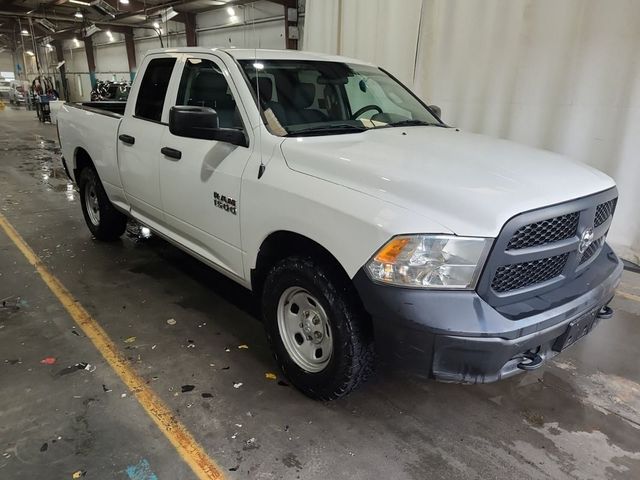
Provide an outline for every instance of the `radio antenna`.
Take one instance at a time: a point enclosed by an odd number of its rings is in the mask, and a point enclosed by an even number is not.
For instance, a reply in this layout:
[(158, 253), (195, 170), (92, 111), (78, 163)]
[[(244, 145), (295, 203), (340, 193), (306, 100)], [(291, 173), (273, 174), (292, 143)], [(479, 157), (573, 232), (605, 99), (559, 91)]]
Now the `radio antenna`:
[(260, 179), (264, 173), (266, 168), (263, 158), (262, 139), (262, 107), (260, 91), (259, 71), (258, 67), (257, 50), (259, 43), (256, 33), (255, 23), (255, 2), (251, 2), (252, 33), (254, 48), (254, 67), (257, 98), (258, 100), (257, 105), (259, 109), (260, 119), (258, 130), (258, 137), (260, 156), (260, 162), (258, 174), (258, 179)]

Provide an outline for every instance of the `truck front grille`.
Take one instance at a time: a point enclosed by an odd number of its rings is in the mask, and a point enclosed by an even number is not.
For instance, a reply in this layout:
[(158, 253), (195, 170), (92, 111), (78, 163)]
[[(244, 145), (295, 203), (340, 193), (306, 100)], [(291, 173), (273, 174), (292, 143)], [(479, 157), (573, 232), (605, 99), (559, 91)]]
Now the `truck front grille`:
[(579, 217), (579, 213), (575, 212), (570, 214), (560, 216), (523, 226), (512, 236), (507, 246), (508, 250), (525, 248), (542, 245), (570, 238), (576, 235)]
[[(492, 305), (503, 305), (516, 299), (529, 298), (558, 286), (563, 282), (571, 280), (591, 263), (603, 249), (617, 201), (617, 190), (613, 188), (602, 193), (518, 215), (507, 222), (496, 240), (478, 285), (478, 293)], [(580, 254), (579, 250), (582, 236), (589, 229), (593, 230), (594, 241)]]
[(501, 266), (497, 269), (491, 285), (493, 290), (500, 293), (523, 288), (528, 286), (546, 281), (556, 277), (561, 274), (566, 264), (569, 253), (556, 256), (517, 264)]
[(592, 243), (582, 254), (580, 258), (579, 264), (581, 265), (587, 262), (591, 258), (593, 257), (595, 253), (599, 251), (604, 244), (604, 240), (605, 240), (604, 236), (603, 236)]
[(594, 223), (594, 227), (598, 227), (608, 220), (614, 213), (617, 202), (617, 198), (614, 198), (597, 206), (596, 211)]

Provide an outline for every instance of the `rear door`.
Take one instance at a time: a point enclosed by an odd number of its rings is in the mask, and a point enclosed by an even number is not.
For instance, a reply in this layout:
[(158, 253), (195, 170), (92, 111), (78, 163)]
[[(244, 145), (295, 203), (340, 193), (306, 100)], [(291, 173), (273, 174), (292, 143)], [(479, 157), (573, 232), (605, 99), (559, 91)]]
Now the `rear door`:
[(149, 58), (143, 71), (143, 79), (135, 85), (131, 98), (136, 101), (129, 103), (118, 132), (118, 163), (125, 194), (135, 217), (152, 226), (164, 225), (164, 217), (161, 203), (159, 173), (159, 164), (161, 157), (159, 143), (167, 127), (168, 109), (165, 102), (172, 75), (178, 59), (177, 54), (158, 54)]
[(176, 96), (169, 102), (174, 105), (187, 105), (209, 107), (217, 111), (220, 127), (243, 130), (249, 146), (236, 145), (222, 141), (183, 137), (174, 135), (167, 129), (157, 150), (163, 147), (180, 152), (180, 158), (165, 155), (160, 162), (160, 187), (167, 225), (182, 244), (224, 271), (240, 278), (244, 276), (241, 251), (239, 209), (241, 180), (243, 171), (253, 151), (247, 115), (240, 102), (237, 88), (223, 62), (215, 55), (189, 55), (184, 56), (180, 63), (181, 72)]

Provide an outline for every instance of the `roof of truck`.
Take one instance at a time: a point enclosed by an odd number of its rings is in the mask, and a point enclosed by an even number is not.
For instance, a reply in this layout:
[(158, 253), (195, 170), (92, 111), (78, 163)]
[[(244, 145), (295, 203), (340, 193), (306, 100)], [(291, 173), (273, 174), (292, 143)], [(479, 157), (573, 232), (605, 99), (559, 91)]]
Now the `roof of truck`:
[(196, 53), (200, 54), (218, 51), (222, 51), (227, 53), (238, 60), (248, 60), (252, 59), (265, 60), (305, 60), (328, 61), (376, 66), (371, 63), (356, 59), (347, 57), (313, 52), (293, 50), (261, 49), (212, 48), (198, 47), (175, 47), (177, 48), (154, 49), (149, 51), (148, 54), (167, 53)]

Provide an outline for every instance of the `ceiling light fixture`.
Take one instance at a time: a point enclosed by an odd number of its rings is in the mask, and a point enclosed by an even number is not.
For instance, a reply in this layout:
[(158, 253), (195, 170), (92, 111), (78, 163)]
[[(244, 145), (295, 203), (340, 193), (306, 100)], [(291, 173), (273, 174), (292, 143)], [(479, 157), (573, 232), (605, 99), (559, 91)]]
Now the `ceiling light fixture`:
[(129, 0), (119, 0), (119, 3), (123, 5), (127, 5), (129, 4)]
[(235, 16), (235, 11), (233, 7), (228, 7), (227, 10), (227, 14), (228, 12), (229, 16)]
[(45, 28), (51, 32), (55, 32), (56, 30), (56, 26), (50, 21), (46, 19), (36, 19), (35, 21)]
[(83, 16), (82, 12), (78, 9), (75, 13), (74, 16), (75, 18), (82, 19), (83, 17)]
[(30, 56), (35, 56), (34, 52), (30, 50), (28, 50), (24, 52), (26, 53), (26, 54)]
[(90, 6), (90, 3), (88, 2), (83, 1), (79, 0), (69, 0), (70, 3), (86, 6)]
[(79, 47), (80, 45), (79, 40), (76, 38), (73, 39), (73, 40), (76, 47)]
[(109, 30), (107, 30), (106, 33), (108, 37), (110, 42), (114, 41), (113, 33)]
[(21, 35), (25, 36), (29, 36), (29, 32), (26, 30), (22, 30), (21, 33)]
[(155, 29), (159, 29), (160, 27), (159, 23), (158, 22), (154, 22), (153, 25), (153, 26)]

